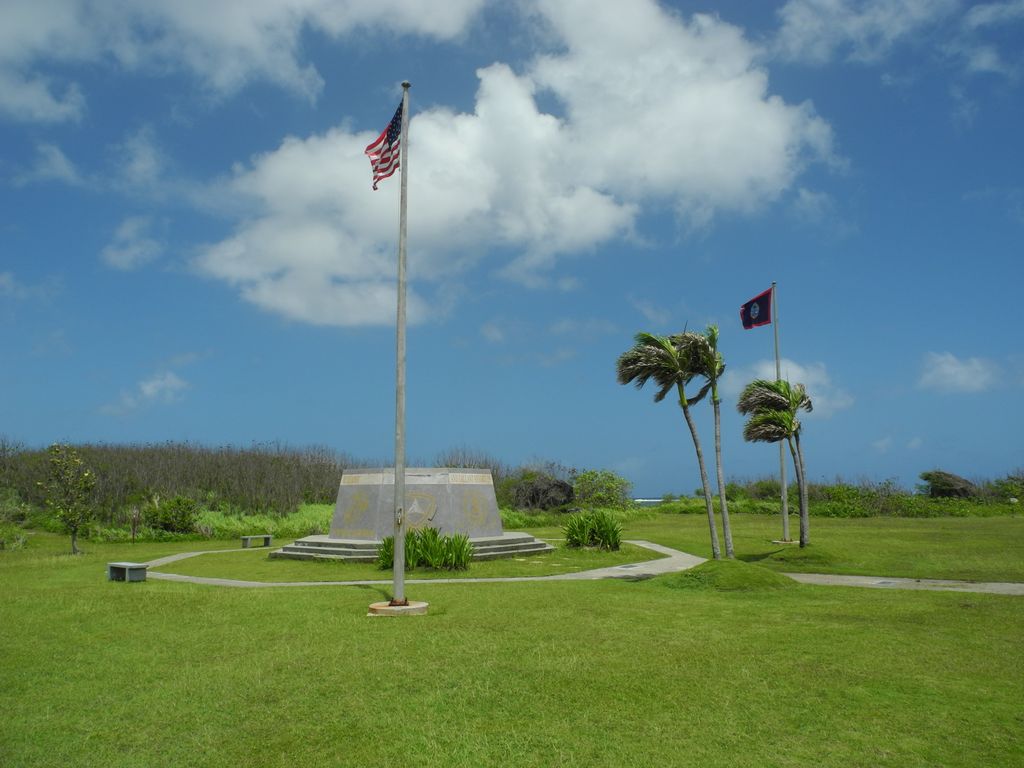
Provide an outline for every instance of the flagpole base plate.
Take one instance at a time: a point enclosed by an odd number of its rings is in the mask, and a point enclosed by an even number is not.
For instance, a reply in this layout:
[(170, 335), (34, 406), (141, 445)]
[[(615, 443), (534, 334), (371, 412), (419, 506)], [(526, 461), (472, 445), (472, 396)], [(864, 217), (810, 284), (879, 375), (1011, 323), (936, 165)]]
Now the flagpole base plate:
[(394, 616), (417, 615), (426, 615), (429, 603), (422, 601), (414, 601), (410, 600), (407, 605), (391, 605), (390, 602), (379, 602), (371, 604), (367, 616)]

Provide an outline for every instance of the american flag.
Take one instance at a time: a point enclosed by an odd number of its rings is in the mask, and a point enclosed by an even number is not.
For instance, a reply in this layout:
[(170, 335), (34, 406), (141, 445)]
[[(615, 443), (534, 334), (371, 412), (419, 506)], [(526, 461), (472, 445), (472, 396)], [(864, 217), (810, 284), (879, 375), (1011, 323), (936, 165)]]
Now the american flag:
[(402, 127), (402, 105), (400, 104), (388, 126), (373, 143), (366, 147), (365, 154), (369, 157), (373, 174), (373, 190), (377, 190), (378, 182), (393, 175), (399, 167), (401, 135)]

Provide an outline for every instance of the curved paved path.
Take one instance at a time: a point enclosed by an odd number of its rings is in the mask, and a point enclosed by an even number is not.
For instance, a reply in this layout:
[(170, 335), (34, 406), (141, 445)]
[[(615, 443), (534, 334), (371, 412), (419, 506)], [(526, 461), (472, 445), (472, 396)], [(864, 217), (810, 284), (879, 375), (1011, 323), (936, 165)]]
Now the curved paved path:
[[(404, 583), (433, 584), (586, 580), (617, 578), (635, 580), (689, 569), (703, 563), (706, 559), (646, 541), (631, 540), (627, 542), (662, 554), (666, 556), (655, 560), (584, 571), (544, 576), (477, 578), (406, 579)], [(147, 577), (164, 580), (231, 587), (261, 588), (266, 587), (362, 586), (392, 584), (391, 580), (268, 582), (189, 576), (150, 570)], [(151, 569), (203, 554), (253, 551), (244, 549), (232, 549), (182, 553), (150, 561), (146, 564)]]
[[(706, 561), (701, 557), (643, 540), (630, 540), (625, 542), (665, 555), (659, 559), (584, 571), (544, 576), (431, 579), (406, 579), (406, 583), (433, 584), (591, 580), (614, 578), (637, 580), (690, 569)], [(1024, 583), (1002, 582), (974, 582), (970, 581), (825, 574), (787, 573), (785, 575), (801, 583), (835, 586), (965, 592), (1024, 596)], [(389, 585), (393, 582), (389, 579), (380, 580), (269, 582), (190, 576), (150, 570), (147, 575), (154, 579), (229, 587), (252, 588)], [(145, 563), (152, 569), (204, 554), (240, 552), (252, 552), (252, 549), (223, 549), (181, 553), (153, 560)]]

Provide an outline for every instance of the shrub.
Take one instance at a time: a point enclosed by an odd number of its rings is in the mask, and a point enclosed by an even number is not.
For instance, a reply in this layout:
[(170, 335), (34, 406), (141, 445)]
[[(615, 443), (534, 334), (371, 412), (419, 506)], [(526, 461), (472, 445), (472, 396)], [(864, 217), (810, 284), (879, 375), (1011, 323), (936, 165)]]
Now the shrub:
[(446, 547), (446, 551), (445, 568), (452, 570), (467, 570), (473, 555), (473, 547), (468, 535), (461, 533), (457, 533), (445, 538), (447, 542)]
[(939, 470), (921, 472), (920, 478), (926, 483), (924, 489), (931, 498), (972, 498), (978, 495), (978, 490), (974, 484), (964, 478), (951, 473)]
[(632, 484), (624, 478), (608, 470), (587, 470), (577, 475), (573, 482), (573, 494), (576, 502), (582, 506), (624, 508), (632, 504), (630, 493)]
[(23, 548), (26, 543), (26, 537), (24, 532), (14, 524), (6, 522), (0, 522), (0, 550), (15, 550)]
[(501, 481), (496, 491), (501, 505), (514, 507), (518, 509), (541, 509), (545, 510), (563, 508), (573, 503), (573, 486), (568, 482), (544, 471), (533, 469), (522, 469)]
[[(408, 529), (405, 539), (405, 571), (413, 570), (421, 564), (434, 569), (459, 570), (467, 569), (472, 558), (473, 548), (468, 536), (464, 534), (457, 534), (450, 536), (441, 536), (436, 528)], [(389, 536), (382, 541), (377, 550), (377, 566), (382, 570), (392, 569), (394, 565), (394, 537)]]
[(605, 510), (598, 510), (570, 515), (563, 528), (567, 546), (572, 548), (597, 547), (607, 550), (619, 550), (621, 543), (621, 525), (611, 512)]
[(566, 521), (563, 527), (563, 531), (566, 541), (567, 547), (577, 548), (591, 546), (594, 538), (593, 533), (593, 525), (591, 516), (587, 513), (577, 513), (569, 516)]
[(144, 515), (146, 523), (151, 528), (172, 533), (190, 533), (194, 531), (199, 512), (198, 504), (190, 497), (178, 495), (164, 502), (157, 499), (148, 505)]

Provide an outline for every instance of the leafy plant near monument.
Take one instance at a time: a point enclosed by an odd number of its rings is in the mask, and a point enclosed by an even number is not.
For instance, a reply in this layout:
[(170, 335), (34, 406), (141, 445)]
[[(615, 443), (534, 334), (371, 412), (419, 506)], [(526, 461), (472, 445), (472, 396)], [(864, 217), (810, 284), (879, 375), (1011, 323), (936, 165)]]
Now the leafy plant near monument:
[[(414, 569), (420, 565), (437, 570), (468, 570), (474, 549), (467, 535), (459, 533), (443, 537), (436, 528), (428, 528), (408, 530), (405, 537), (405, 566), (407, 571)], [(394, 567), (394, 537), (390, 536), (383, 539), (377, 553), (377, 565), (383, 571)]]
[(67, 445), (53, 443), (48, 450), (48, 461), (49, 471), (47, 480), (40, 484), (44, 492), (46, 505), (60, 522), (71, 537), (72, 554), (79, 554), (77, 540), (79, 531), (91, 521), (94, 515), (93, 499), (92, 495), (96, 484), (95, 475), (86, 467), (76, 451)]
[(621, 545), (622, 526), (619, 522), (610, 512), (603, 510), (597, 510), (574, 514), (567, 518), (566, 522), (562, 529), (565, 536), (567, 546), (572, 548), (589, 547), (598, 547), (605, 550), (614, 551), (619, 549)]

